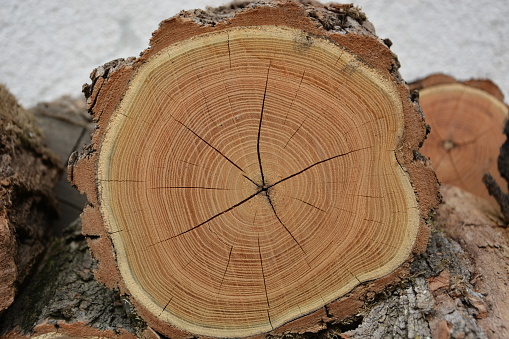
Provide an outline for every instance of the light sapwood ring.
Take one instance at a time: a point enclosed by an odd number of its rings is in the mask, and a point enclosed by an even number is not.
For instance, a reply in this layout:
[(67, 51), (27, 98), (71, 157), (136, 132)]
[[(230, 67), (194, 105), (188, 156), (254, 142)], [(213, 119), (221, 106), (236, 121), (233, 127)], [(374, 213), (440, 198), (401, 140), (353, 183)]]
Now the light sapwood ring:
[(407, 173), (398, 163), (395, 153), (403, 133), (404, 117), (399, 90), (394, 82), (337, 44), (297, 29), (272, 26), (233, 28), (201, 35), (173, 44), (154, 55), (136, 71), (120, 104), (112, 115), (101, 145), (97, 173), (101, 214), (114, 246), (120, 273), (132, 296), (160, 320), (191, 333), (221, 337), (248, 336), (266, 332), (311, 312), (340, 297), (362, 282), (382, 277), (393, 271), (409, 257), (418, 232), (420, 216), (416, 197)]
[[(351, 5), (305, 3), (290, 1), (256, 2), (251, 4), (185, 12), (163, 22), (151, 38), (150, 47), (137, 58), (111, 61), (91, 72), (92, 83), (84, 87), (89, 109), (98, 125), (90, 145), (69, 160), (69, 178), (90, 201), (82, 214), (83, 231), (94, 256), (99, 260), (95, 278), (129, 298), (135, 312), (155, 330), (170, 338), (253, 335), (316, 332), (357, 317), (366, 300), (408, 276), (411, 255), (425, 252), (432, 212), (438, 203), (438, 186), (434, 172), (418, 151), (427, 129), (418, 105), (398, 73), (399, 62), (359, 10)], [(185, 303), (172, 296), (188, 282), (195, 283), (205, 281), (201, 289), (206, 298)], [(154, 61), (170, 70), (140, 85), (140, 76)], [(171, 220), (152, 230), (130, 229), (138, 221), (159, 217)], [(207, 297), (209, 305), (225, 305), (222, 318), (209, 320), (215, 309), (198, 309)], [(110, 225), (111, 217), (123, 221), (131, 217), (128, 229)], [(125, 113), (141, 101), (146, 116)], [(153, 258), (171, 255), (177, 259), (155, 264)], [(183, 67), (172, 48), (192, 63)], [(193, 242), (210, 251), (190, 251)], [(113, 132), (127, 133), (118, 144)], [(168, 271), (174, 260), (181, 271)], [(146, 98), (133, 92), (134, 87), (142, 89)], [(187, 209), (176, 218), (169, 212)], [(116, 194), (104, 200), (105, 189)], [(132, 199), (145, 199), (145, 208)], [(147, 205), (147, 194), (157, 198)], [(117, 214), (117, 207), (124, 208), (124, 216)], [(235, 295), (242, 295), (243, 302), (235, 302)], [(149, 297), (146, 287), (156, 291)], [(240, 321), (236, 311), (246, 314)], [(102, 155), (106, 149), (115, 157)], [(130, 201), (136, 208), (124, 207)]]

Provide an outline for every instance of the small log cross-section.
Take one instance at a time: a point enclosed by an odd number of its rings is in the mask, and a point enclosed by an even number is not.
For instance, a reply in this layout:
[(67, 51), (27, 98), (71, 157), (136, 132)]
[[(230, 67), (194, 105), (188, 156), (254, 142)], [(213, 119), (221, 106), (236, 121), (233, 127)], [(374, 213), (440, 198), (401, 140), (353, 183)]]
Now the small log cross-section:
[(438, 199), (436, 178), (417, 150), (426, 133), (425, 124), (397, 71), (397, 59), (372, 32), (362, 12), (348, 5), (315, 6), (286, 2), (256, 3), (242, 8), (187, 12), (163, 22), (152, 38), (151, 47), (138, 59), (121, 60), (107, 64), (92, 73), (92, 84), (85, 87), (90, 109), (98, 125), (90, 146), (80, 155), (71, 157), (70, 178), (88, 197), (90, 204), (83, 213), (83, 230), (100, 265), (96, 275), (103, 283), (128, 295), (137, 311), (154, 329), (173, 338), (188, 335), (227, 337), (251, 336), (269, 332), (316, 331), (347, 316), (363, 305), (360, 300), (367, 291), (377, 292), (407, 273), (410, 254), (424, 251), (429, 233), (426, 223)]
[(505, 140), (505, 136), (502, 132), (508, 116), (508, 107), (504, 103), (502, 94), (496, 85), (488, 80), (473, 80), (460, 82), (451, 77), (440, 74), (435, 74), (412, 84), (411, 88), (419, 89), (420, 103), (427, 122), (431, 127), (431, 131), (422, 149), (422, 153), (430, 158), (439, 180), (443, 183), (457, 186), (482, 198), (494, 201), (490, 196), (482, 180), (483, 174), (490, 172), (499, 183), (501, 179), (497, 166), (497, 160), (500, 148)]

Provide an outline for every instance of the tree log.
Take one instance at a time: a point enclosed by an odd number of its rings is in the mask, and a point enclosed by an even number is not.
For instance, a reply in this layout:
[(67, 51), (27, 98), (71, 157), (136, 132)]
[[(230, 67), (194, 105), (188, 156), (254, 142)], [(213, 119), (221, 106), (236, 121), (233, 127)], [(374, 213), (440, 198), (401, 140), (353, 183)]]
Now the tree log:
[(503, 227), (497, 209), (487, 201), (457, 187), (445, 185), (441, 188), (444, 204), (439, 208), (436, 227), (440, 231), (433, 232), (427, 252), (412, 263), (412, 276), (403, 284), (392, 291), (386, 291), (386, 296), (375, 302), (373, 307), (366, 313), (359, 327), (341, 335), (346, 338), (400, 338), (421, 337), (444, 338), (507, 338), (509, 333), (509, 291), (506, 287), (509, 282), (509, 230)]
[(144, 333), (144, 324), (136, 321), (136, 318), (127, 315), (118, 292), (109, 290), (94, 279), (93, 270), (96, 266), (96, 262), (91, 256), (85, 239), (81, 233), (81, 222), (77, 220), (65, 229), (62, 237), (54, 238), (50, 243), (44, 259), (38, 271), (16, 299), (15, 303), (6, 312), (0, 320), (0, 335), (7, 338), (34, 337), (42, 336), (49, 337), (69, 337), (78, 338), (95, 337), (110, 338), (114, 337), (133, 338), (140, 336)]
[(497, 167), (497, 158), (501, 147), (505, 139), (502, 131), (508, 116), (508, 108), (504, 103), (502, 93), (494, 83), (488, 80), (473, 80), (462, 82), (441, 74), (435, 74), (412, 84), (410, 88), (419, 90), (420, 104), (426, 117), (426, 121), (431, 127), (431, 131), (421, 151), (425, 156), (429, 156), (440, 181), (444, 183), (460, 187), (467, 191), (494, 202), (483, 183), (482, 178), (485, 173), (491, 173), (499, 183), (501, 179)]
[(0, 84), (0, 313), (11, 305), (19, 287), (31, 272), (34, 265), (44, 250), (46, 241), (50, 232), (51, 219), (56, 216), (56, 201), (53, 190), (62, 172), (62, 168), (57, 159), (51, 152), (42, 145), (42, 135), (35, 125), (33, 116), (21, 107), (4, 86)]
[(475, 290), (481, 294), (486, 303), (486, 312), (481, 309), (476, 316), (479, 320), (479, 324), (490, 338), (508, 338), (509, 331), (509, 231), (501, 220), (497, 209), (472, 195), (455, 187), (445, 187), (442, 191), (446, 204), (441, 209), (438, 222), (443, 226), (446, 234), (458, 242), (467, 254), (469, 259), (474, 265), (473, 273), (470, 280)]
[[(365, 307), (344, 321), (324, 324), (319, 332), (310, 331), (299, 333), (282, 331), (277, 335), (271, 334), (268, 338), (295, 339), (324, 338), (397, 338), (420, 337), (447, 338), (505, 338), (509, 337), (508, 320), (509, 299), (506, 285), (509, 280), (509, 231), (501, 226), (493, 206), (482, 199), (456, 187), (446, 186), (442, 188), (444, 203), (439, 209), (437, 221), (426, 252), (416, 257), (411, 264), (411, 274), (399, 283), (389, 286), (379, 294), (368, 294), (365, 298)], [(80, 223), (76, 222), (64, 231), (64, 238), (53, 240), (44, 261), (45, 265), (35, 276), (13, 305), (0, 320), (0, 336), (7, 338), (19, 338), (43, 336), (43, 338), (132, 337), (158, 338), (157, 334), (136, 315), (128, 302), (116, 292), (103, 287), (93, 278), (92, 272), (97, 263), (90, 257), (84, 237), (80, 235)]]
[(399, 62), (384, 43), (375, 36), (363, 13), (351, 5), (321, 5), (284, 1), (248, 3), (240, 7), (186, 12), (163, 22), (154, 34), (150, 46), (138, 59), (116, 60), (92, 72), (92, 84), (84, 87), (90, 111), (98, 125), (90, 145), (81, 154), (70, 157), (69, 178), (88, 198), (89, 204), (83, 214), (83, 231), (99, 264), (96, 276), (101, 282), (126, 294), (138, 314), (153, 328), (171, 338), (194, 336), (240, 337), (273, 333), (318, 331), (355, 314), (363, 305), (363, 298), (408, 275), (410, 259), (426, 249), (431, 215), (438, 202), (438, 185), (433, 171), (417, 151), (426, 134), (426, 127), (417, 105), (397, 71)]

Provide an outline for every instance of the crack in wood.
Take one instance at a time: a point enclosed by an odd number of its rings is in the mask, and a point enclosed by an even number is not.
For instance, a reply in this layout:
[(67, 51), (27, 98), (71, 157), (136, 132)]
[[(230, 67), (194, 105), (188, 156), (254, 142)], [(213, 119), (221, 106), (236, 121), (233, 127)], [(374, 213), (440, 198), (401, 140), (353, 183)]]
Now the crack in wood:
[[(251, 182), (255, 185), (258, 186), (258, 184), (246, 175), (244, 170), (230, 159), (223, 153), (219, 150), (213, 146), (207, 141), (186, 125), (184, 123), (177, 119), (171, 114), (168, 115), (178, 123), (184, 127), (193, 134), (219, 154), (229, 162), (235, 167), (245, 174), (242, 176)], [(156, 86), (157, 88), (171, 100), (176, 103), (178, 102), (168, 93), (161, 88)], [(204, 97), (206, 103), (207, 109), (208, 111), (208, 105), (206, 101), (206, 98)], [(230, 109), (231, 107), (231, 101), (230, 103)], [(228, 98), (230, 102), (229, 95), (228, 97)], [(203, 90), (202, 92), (202, 96), (203, 94)]]
[(230, 36), (228, 31), (227, 33), (227, 44), (228, 50), (229, 66), (231, 70), (232, 67), (231, 55), (230, 42)]
[(269, 300), (265, 274), (263, 265), (263, 261), (261, 251), (260, 240), (258, 237), (258, 246), (260, 262), (264, 287), (266, 297), (267, 307), (267, 312), (268, 320), (273, 330), (273, 327), (270, 316), (270, 311), (269, 313), (270, 308), (270, 304)]
[(302, 126), (306, 121), (307, 119), (307, 115), (306, 117), (301, 123), (298, 127), (290, 137), (283, 148), (283, 149), (287, 149), (286, 148), (289, 143), (300, 129)]
[[(158, 316), (160, 317), (165, 311), (174, 297), (174, 292), (177, 287), (176, 285), (171, 289), (170, 294), (171, 296), (169, 300), (166, 304), (162, 309)], [(183, 268), (184, 270), (193, 262), (193, 258), (191, 258), (184, 266)]]
[(340, 56), (339, 56), (334, 65), (334, 67), (336, 67), (338, 62), (340, 61), (345, 51), (346, 50), (342, 49)]
[(304, 259), (307, 265), (310, 267), (309, 263), (307, 261), (307, 257), (306, 259), (307, 254), (301, 245), (295, 237), (286, 226), (282, 221), (278, 215), (270, 197), (268, 193), (266, 196), (271, 207), (273, 211), (275, 216), (278, 221), (288, 233), (292, 238), (304, 254)]
[(176, 122), (180, 124), (189, 131), (193, 134), (208, 146), (218, 153), (225, 159), (242, 172), (245, 173), (245, 171), (239, 166), (230, 159), (223, 153), (212, 145), (207, 141), (186, 125), (177, 119), (173, 117), (172, 117)]
[[(201, 168), (207, 171), (211, 172), (213, 171), (209, 168), (211, 167), (205, 167), (207, 166), (200, 165), (186, 161), (186, 160), (179, 159), (179, 161), (180, 161), (187, 164), (192, 166)], [(164, 168), (166, 167), (161, 167)]]
[(260, 116), (258, 133), (257, 140), (257, 152), (259, 165), (261, 176), (262, 181), (262, 185), (265, 189), (266, 186), (264, 174), (262, 167), (261, 155), (260, 150), (260, 144), (261, 130), (264, 112), (266, 96), (267, 92), (268, 82), (270, 69), (271, 65), (271, 61), (270, 60), (266, 76), (266, 79), (262, 104)]
[(372, 147), (370, 146), (368, 147), (361, 148), (340, 154), (331, 157), (317, 162), (287, 177), (280, 180), (273, 184), (268, 186), (268, 189), (273, 187), (277, 185), (282, 182), (283, 182), (300, 174), (318, 165), (329, 161), (334, 159), (354, 153), (362, 150), (369, 149)]
[(310, 206), (316, 208), (314, 209), (318, 209), (318, 210), (323, 212), (327, 212), (327, 211), (320, 208), (316, 206), (315, 205), (303, 200), (298, 198), (292, 197), (294, 199)]
[(382, 196), (373, 196), (367, 195), (355, 194), (357, 195), (353, 195), (355, 196), (367, 198), (381, 199), (385, 198)]
[(145, 120), (138, 117), (139, 118), (134, 118), (125, 114), (126, 113), (118, 112), (118, 114), (125, 117), (129, 119), (136, 120), (134, 121), (138, 122), (138, 120), (146, 124), (151, 127), (153, 127), (153, 123), (150, 123)]
[(216, 214), (208, 219), (197, 225), (191, 228), (176, 235), (167, 238), (152, 244), (147, 247), (150, 247), (159, 244), (180, 236), (185, 234), (198, 228), (206, 224), (216, 218), (230, 211), (248, 201), (260, 193), (263, 190), (260, 190), (246, 198), (234, 205), (223, 211)]
[(310, 169), (315, 166), (346, 155), (366, 149), (372, 148), (370, 147), (366, 147), (364, 148), (358, 149), (350, 151), (322, 160), (311, 165), (307, 167), (300, 171), (280, 180), (272, 185), (260, 188), (258, 191), (252, 194), (246, 198), (235, 204), (223, 211), (216, 214), (208, 219), (197, 225), (191, 228), (176, 235), (167, 238), (152, 244), (148, 246), (150, 247), (162, 243), (177, 237), (183, 235), (200, 227), (206, 224), (216, 218), (230, 211), (246, 202), (250, 200), (262, 192), (267, 192), (266, 196), (267, 196), (269, 204), (271, 207), (276, 217), (279, 222), (285, 229), (294, 240), (305, 255), (306, 253), (300, 244), (297, 240), (280, 219), (275, 209), (268, 193), (269, 189), (277, 185)]
[(345, 270), (355, 278), (358, 282), (360, 284), (362, 283), (355, 274), (352, 273), (349, 269), (345, 268)]
[(231, 245), (228, 257), (228, 259), (226, 267), (223, 273), (223, 274), (219, 288), (217, 294), (219, 294), (223, 285), (224, 280), (231, 260), (232, 251), (233, 249), (233, 245), (232, 247)]
[(161, 312), (159, 314), (159, 318), (162, 314), (163, 313), (164, 313), (166, 309), (169, 305), (173, 298), (173, 296), (172, 296), (163, 308)]
[(222, 188), (212, 187), (192, 186), (161, 186), (159, 187), (151, 187), (151, 189), (194, 189), (213, 190), (224, 190), (229, 191), (233, 189)]
[[(298, 88), (294, 96), (285, 116), (284, 124), (286, 125), (287, 120), (290, 110), (291, 110), (299, 92), (305, 75), (306, 70), (304, 70), (300, 80)], [(306, 118), (307, 120), (307, 115)], [(288, 145), (288, 142), (287, 143)], [(286, 148), (286, 145), (285, 146)]]

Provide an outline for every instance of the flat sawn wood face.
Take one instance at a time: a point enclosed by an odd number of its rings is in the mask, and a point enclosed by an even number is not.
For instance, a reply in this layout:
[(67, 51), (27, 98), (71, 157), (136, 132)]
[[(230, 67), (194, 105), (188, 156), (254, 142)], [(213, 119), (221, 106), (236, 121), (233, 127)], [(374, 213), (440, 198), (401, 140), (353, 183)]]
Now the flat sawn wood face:
[(395, 84), (338, 45), (296, 29), (266, 26), (260, 28), (242, 27), (205, 34), (180, 42), (161, 51), (139, 68), (108, 126), (100, 151), (98, 173), (100, 209), (112, 240), (120, 272), (134, 298), (162, 321), (195, 334), (228, 337), (253, 335), (266, 332), (311, 312), (340, 297), (362, 282), (387, 275), (407, 259), (412, 249), (419, 226), (419, 212), (414, 192), (408, 177), (395, 158), (404, 123), (400, 96)]

